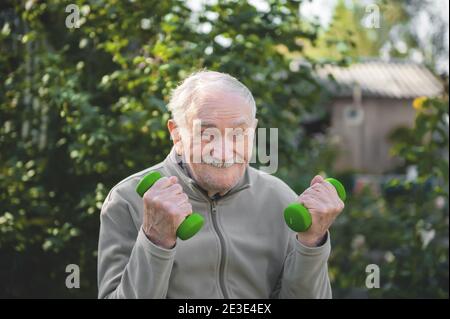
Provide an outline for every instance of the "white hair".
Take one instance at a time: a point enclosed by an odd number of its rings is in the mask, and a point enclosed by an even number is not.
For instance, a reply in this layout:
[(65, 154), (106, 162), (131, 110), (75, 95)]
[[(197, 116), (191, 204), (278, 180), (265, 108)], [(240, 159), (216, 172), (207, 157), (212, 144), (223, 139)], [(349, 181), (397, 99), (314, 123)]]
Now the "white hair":
[(252, 110), (252, 115), (254, 119), (256, 115), (256, 104), (252, 94), (248, 88), (234, 77), (228, 74), (214, 71), (202, 70), (192, 74), (173, 90), (168, 106), (168, 108), (172, 115), (173, 119), (178, 126), (182, 126), (186, 123), (185, 116), (187, 109), (198, 100), (199, 94), (207, 88), (212, 87), (218, 88), (239, 94), (247, 101)]

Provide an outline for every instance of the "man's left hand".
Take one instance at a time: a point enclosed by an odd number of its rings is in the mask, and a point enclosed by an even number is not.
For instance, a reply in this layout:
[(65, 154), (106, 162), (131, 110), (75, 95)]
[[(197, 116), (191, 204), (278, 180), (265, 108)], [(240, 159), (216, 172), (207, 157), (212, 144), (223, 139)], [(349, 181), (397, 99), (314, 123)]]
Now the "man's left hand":
[(328, 182), (320, 175), (316, 175), (312, 180), (308, 189), (307, 189), (299, 196), (297, 201), (302, 204), (309, 210), (312, 218), (312, 226), (305, 232), (299, 232), (297, 238), (303, 244), (310, 247), (315, 247), (321, 244), (325, 238), (328, 230), (336, 218), (342, 211), (344, 208), (344, 203), (339, 197), (336, 190), (333, 185)]

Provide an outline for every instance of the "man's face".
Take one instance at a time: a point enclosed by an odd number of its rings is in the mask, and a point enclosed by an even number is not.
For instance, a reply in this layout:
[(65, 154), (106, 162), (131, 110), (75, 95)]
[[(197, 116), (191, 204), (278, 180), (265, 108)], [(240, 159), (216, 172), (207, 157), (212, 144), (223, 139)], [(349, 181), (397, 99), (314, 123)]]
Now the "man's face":
[(243, 175), (250, 159), (253, 142), (253, 136), (257, 120), (253, 119), (252, 108), (245, 99), (236, 93), (217, 90), (209, 90), (189, 109), (186, 115), (187, 127), (181, 130), (181, 150), (187, 163), (189, 171), (198, 184), (211, 195), (217, 193), (224, 194), (239, 182)]

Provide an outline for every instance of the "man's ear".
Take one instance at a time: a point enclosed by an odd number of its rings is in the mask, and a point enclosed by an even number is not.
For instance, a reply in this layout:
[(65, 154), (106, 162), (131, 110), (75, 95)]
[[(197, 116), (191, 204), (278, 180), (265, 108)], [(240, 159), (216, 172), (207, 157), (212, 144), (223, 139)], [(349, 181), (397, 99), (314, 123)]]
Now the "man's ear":
[(259, 120), (255, 118), (253, 124), (253, 128), (256, 129), (258, 121)]
[(182, 154), (182, 143), (181, 138), (180, 129), (177, 125), (173, 119), (169, 119), (167, 123), (167, 127), (172, 138), (175, 149), (175, 150), (179, 156), (180, 155)]

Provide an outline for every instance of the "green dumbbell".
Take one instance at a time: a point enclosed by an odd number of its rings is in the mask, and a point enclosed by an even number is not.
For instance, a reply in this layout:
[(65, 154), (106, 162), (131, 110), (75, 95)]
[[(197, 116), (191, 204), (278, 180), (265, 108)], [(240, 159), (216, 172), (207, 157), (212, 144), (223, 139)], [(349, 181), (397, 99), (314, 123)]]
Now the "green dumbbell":
[[(312, 220), (311, 215), (306, 207), (301, 204), (296, 202), (289, 205), (285, 208), (284, 213), (284, 217), (287, 224), (293, 231), (298, 232), (304, 232), (308, 230), (312, 224)], [(344, 187), (341, 182), (333, 178), (324, 179), (334, 186), (338, 194), (339, 198), (344, 202), (346, 198), (346, 192)]]
[[(202, 227), (204, 223), (204, 218), (200, 214), (193, 212), (192, 214), (188, 215), (185, 219), (179, 226), (176, 233), (178, 238), (185, 240), (189, 239), (197, 233)], [(136, 192), (142, 197), (143, 197), (146, 191), (158, 180), (163, 176), (157, 171), (153, 171), (145, 175), (138, 184), (136, 188)]]

